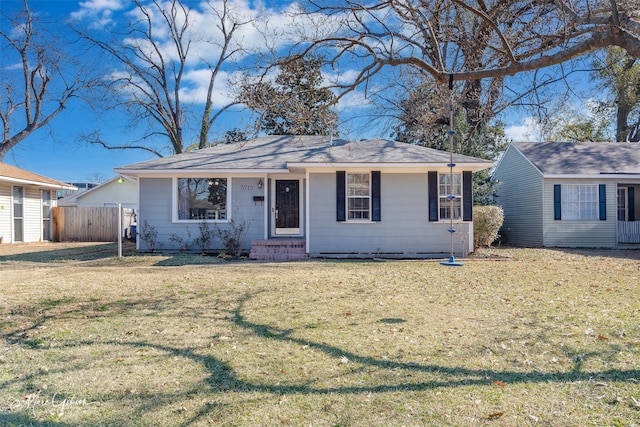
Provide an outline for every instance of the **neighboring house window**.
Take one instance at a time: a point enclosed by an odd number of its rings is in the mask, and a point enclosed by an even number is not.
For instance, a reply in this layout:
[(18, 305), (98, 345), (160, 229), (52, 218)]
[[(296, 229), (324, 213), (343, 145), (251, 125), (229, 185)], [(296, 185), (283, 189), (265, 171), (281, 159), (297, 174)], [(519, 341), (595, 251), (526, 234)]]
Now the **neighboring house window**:
[(51, 221), (52, 205), (51, 190), (42, 190), (42, 218), (43, 222), (42, 229), (42, 241), (51, 241)]
[(573, 185), (569, 184), (561, 186), (561, 216), (563, 220), (599, 220), (599, 214), (598, 209), (599, 203), (599, 188), (597, 184), (591, 185)]
[(346, 193), (347, 195), (347, 220), (370, 220), (370, 193), (370, 175), (367, 173), (364, 174), (360, 173), (347, 173)]
[(14, 231), (14, 235), (13, 242), (23, 242), (24, 238), (24, 187), (15, 186), (13, 189), (13, 211)]
[[(439, 182), (439, 216), (440, 220), (449, 220), (453, 211), (453, 219), (458, 221), (461, 217), (462, 207), (462, 174), (458, 173), (451, 174), (441, 174), (438, 176)], [(448, 196), (453, 196), (453, 199), (452, 199)]]
[(227, 220), (227, 178), (213, 177), (206, 178), (177, 178), (177, 185), (178, 220)]

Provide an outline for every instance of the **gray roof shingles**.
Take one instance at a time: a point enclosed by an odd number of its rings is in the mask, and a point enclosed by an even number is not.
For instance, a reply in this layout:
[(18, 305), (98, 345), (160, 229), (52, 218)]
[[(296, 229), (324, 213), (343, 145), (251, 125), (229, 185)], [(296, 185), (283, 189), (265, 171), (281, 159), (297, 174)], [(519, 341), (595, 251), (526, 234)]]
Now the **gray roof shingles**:
[(636, 143), (575, 142), (518, 142), (512, 144), (526, 157), (545, 175), (588, 175), (611, 174), (640, 174), (640, 144)]
[[(380, 139), (375, 139), (353, 142), (338, 138), (331, 141), (327, 137), (315, 136), (270, 136), (254, 139), (240, 144), (228, 144), (124, 166), (115, 170), (123, 173), (139, 171), (201, 170), (232, 169), (244, 170), (277, 169), (287, 170), (287, 164), (364, 163), (440, 163), (449, 163), (449, 153), (424, 147)], [(486, 167), (490, 167), (493, 162), (468, 156), (455, 154), (453, 162), (481, 164), (486, 163)]]

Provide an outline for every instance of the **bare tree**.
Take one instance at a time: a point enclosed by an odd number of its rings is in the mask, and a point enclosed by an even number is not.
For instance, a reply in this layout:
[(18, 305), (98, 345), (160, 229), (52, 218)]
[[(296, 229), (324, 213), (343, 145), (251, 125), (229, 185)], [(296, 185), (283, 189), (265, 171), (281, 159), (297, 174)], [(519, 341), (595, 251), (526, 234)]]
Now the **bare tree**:
[(459, 0), (383, 0), (372, 2), (353, 0), (310, 0), (306, 13), (314, 19), (324, 19), (326, 31), (300, 44), (300, 55), (319, 52), (330, 54), (329, 61), (333, 66), (348, 58), (361, 64), (359, 73), (349, 82), (335, 84), (343, 91), (340, 96), (372, 80), (386, 67), (412, 67), (444, 86), (451, 80), (464, 82), (460, 101), (467, 113), (467, 119), (471, 126), (485, 120), (503, 91), (505, 77), (565, 63), (608, 46), (619, 46), (635, 57), (640, 56), (640, 9), (638, 0), (544, 0), (540, 1), (520, 0), (467, 1)]
[(634, 57), (618, 48), (608, 48), (602, 58), (596, 59), (594, 76), (599, 82), (601, 88), (612, 94), (611, 99), (602, 102), (601, 108), (607, 108), (615, 111), (615, 121), (616, 125), (615, 136), (615, 141), (625, 141), (636, 142), (640, 141), (640, 57)]
[[(215, 28), (215, 36), (198, 34), (195, 23), (192, 19), (193, 11), (180, 0), (171, 0), (164, 2), (154, 0), (149, 3), (133, 0), (135, 18), (130, 21), (123, 32), (112, 31), (114, 38), (105, 39), (103, 34), (92, 34), (86, 30), (75, 30), (84, 38), (96, 46), (119, 67), (110, 76), (106, 76), (109, 91), (116, 103), (112, 107), (123, 108), (130, 113), (134, 126), (145, 122), (150, 126), (142, 139), (147, 140), (159, 135), (166, 137), (171, 144), (172, 153), (180, 153), (195, 148), (204, 148), (208, 145), (212, 125), (221, 114), (237, 103), (232, 100), (216, 110), (214, 88), (225, 65), (246, 52), (237, 36), (239, 29), (252, 23), (252, 19), (236, 14), (231, 0), (204, 3), (210, 28)], [(189, 65), (195, 62), (206, 65), (208, 84), (204, 99), (187, 99), (185, 77)], [(150, 151), (159, 157), (162, 153), (145, 142), (139, 145), (128, 144), (114, 146), (102, 140), (98, 133), (88, 137), (91, 141), (112, 149), (126, 149), (135, 148)], [(198, 138), (194, 143), (185, 141), (184, 130), (191, 123)], [(199, 51), (193, 47), (196, 43), (209, 46), (205, 51)]]
[(94, 83), (89, 77), (85, 68), (79, 68), (70, 55), (64, 51), (64, 41), (54, 35), (36, 20), (29, 7), (28, 1), (24, 0), (24, 9), (16, 16), (4, 16), (9, 25), (0, 27), (0, 40), (4, 45), (2, 49), (3, 62), (0, 93), (0, 124), (2, 128), (2, 139), (0, 143), (0, 161), (15, 146), (37, 130), (46, 126), (68, 106), (74, 98), (80, 97), (85, 89), (91, 88)]

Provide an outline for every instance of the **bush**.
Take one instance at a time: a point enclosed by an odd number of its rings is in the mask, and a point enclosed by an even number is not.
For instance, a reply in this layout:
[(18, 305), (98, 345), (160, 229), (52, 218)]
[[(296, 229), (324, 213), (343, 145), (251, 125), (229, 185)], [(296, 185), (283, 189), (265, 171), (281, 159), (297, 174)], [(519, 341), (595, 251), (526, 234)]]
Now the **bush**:
[(143, 241), (144, 241), (147, 246), (148, 250), (153, 253), (157, 244), (158, 232), (156, 228), (152, 225), (151, 225), (145, 220), (142, 225), (142, 228), (138, 230), (138, 238)]
[(474, 206), (473, 209), (474, 231), (474, 248), (477, 248), (481, 246), (490, 246), (499, 236), (498, 232), (502, 225), (504, 220), (504, 215), (502, 207), (498, 206)]
[(244, 239), (248, 231), (249, 225), (248, 223), (242, 220), (237, 222), (233, 220), (229, 220), (227, 227), (228, 228), (222, 229), (216, 225), (215, 235), (219, 237), (223, 245), (228, 252), (228, 254), (234, 257), (240, 257), (241, 255)]

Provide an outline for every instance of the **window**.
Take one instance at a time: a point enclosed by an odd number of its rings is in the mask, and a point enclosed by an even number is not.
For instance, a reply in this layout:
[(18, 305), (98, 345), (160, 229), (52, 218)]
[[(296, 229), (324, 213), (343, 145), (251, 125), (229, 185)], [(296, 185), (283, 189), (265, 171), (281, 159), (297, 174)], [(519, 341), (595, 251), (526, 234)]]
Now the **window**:
[(52, 208), (51, 191), (47, 190), (42, 190), (42, 219), (43, 223), (42, 228), (42, 241), (51, 241), (51, 216)]
[(13, 187), (13, 210), (14, 232), (14, 242), (22, 242), (24, 238), (23, 227), (23, 222), (24, 214), (23, 210), (24, 198), (24, 187)]
[(599, 192), (598, 185), (561, 185), (561, 218), (564, 220), (599, 220), (599, 215), (598, 207), (599, 203)]
[[(462, 174), (458, 173), (453, 174), (438, 174), (439, 184), (439, 216), (440, 220), (447, 220), (452, 219), (457, 220), (461, 219), (462, 205)], [(450, 216), (453, 209), (453, 218)]]
[(359, 173), (346, 173), (347, 179), (346, 191), (347, 197), (347, 220), (369, 220), (371, 208), (370, 205), (371, 198), (370, 183), (370, 175), (367, 173), (363, 174)]
[(178, 220), (223, 220), (227, 219), (227, 178), (212, 177), (214, 178), (177, 178)]

